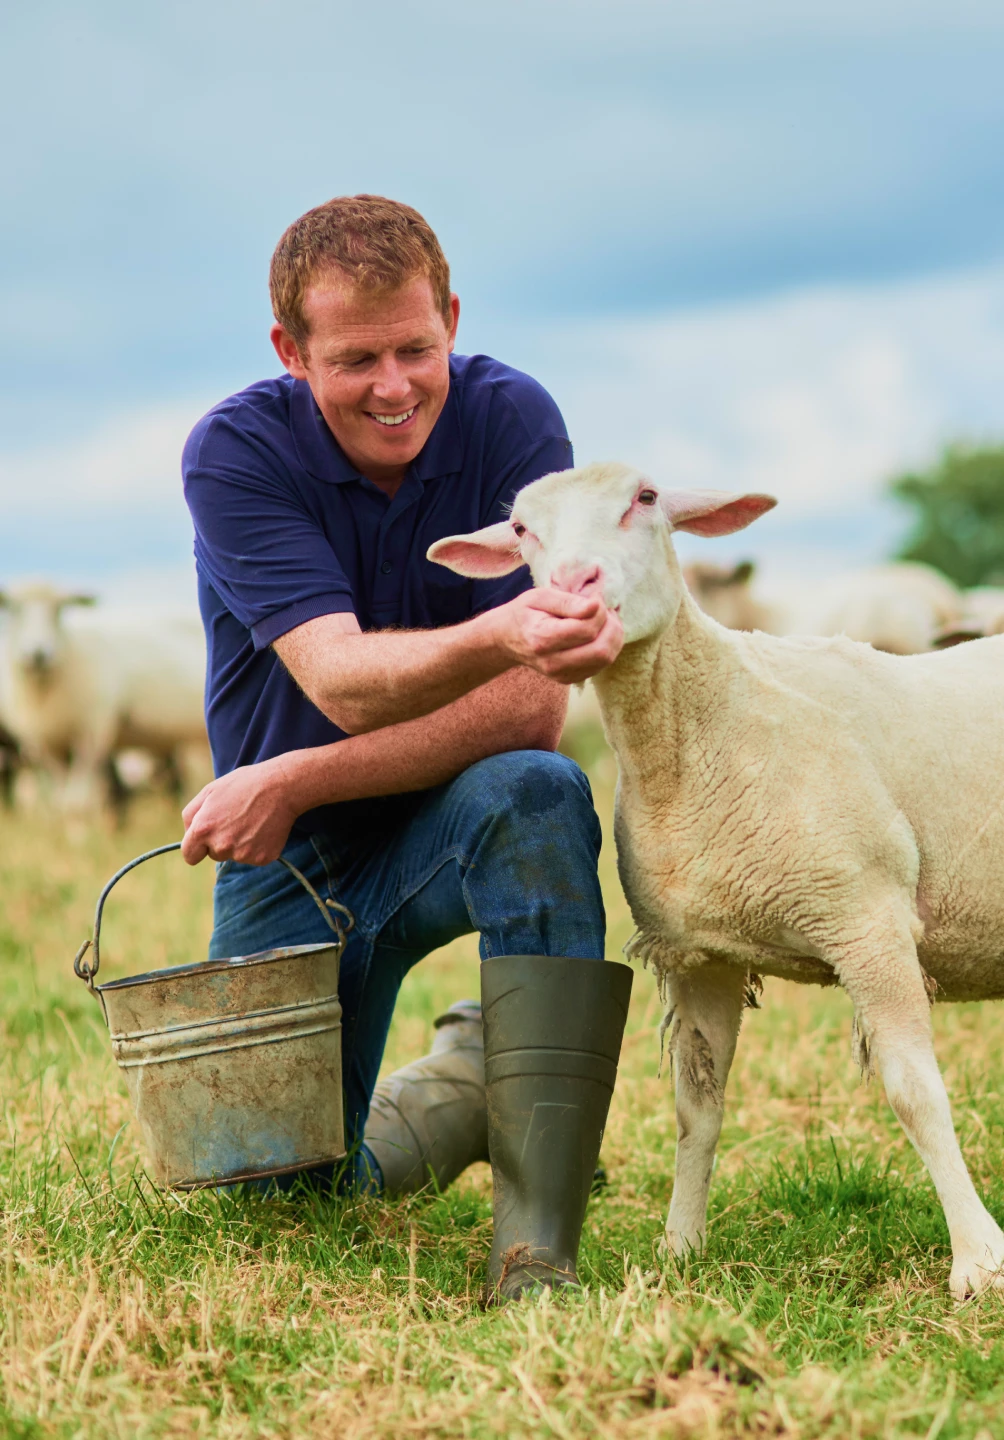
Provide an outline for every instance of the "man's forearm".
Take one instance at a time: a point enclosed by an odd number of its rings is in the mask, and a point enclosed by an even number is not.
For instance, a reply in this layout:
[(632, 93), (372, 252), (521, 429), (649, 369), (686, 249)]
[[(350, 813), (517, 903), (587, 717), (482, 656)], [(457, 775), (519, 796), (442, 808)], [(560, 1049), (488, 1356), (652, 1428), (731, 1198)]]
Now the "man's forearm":
[[(338, 617), (321, 617), (276, 640), (274, 649), (316, 706), (341, 728), (354, 736), (431, 714), (504, 673), (516, 663), (495, 640), (492, 618), (488, 613), (455, 626), (425, 631), (382, 631), (354, 634), (345, 632)], [(318, 654), (326, 652), (330, 663), (318, 664)]]
[(556, 749), (567, 706), (567, 688), (524, 668), (513, 669), (429, 715), (355, 736), (329, 746), (291, 752), (267, 764), (275, 766), (285, 793), (296, 815), (323, 804), (424, 789), (448, 781), (470, 765), (491, 754), (520, 749)]
[(580, 682), (612, 661), (624, 640), (619, 618), (597, 599), (545, 588), (531, 591), (459, 625), (426, 631), (361, 633), (355, 615), (331, 614), (308, 621), (274, 641), (274, 650), (309, 699), (340, 728), (352, 736), (429, 715), (517, 666), (565, 684)]

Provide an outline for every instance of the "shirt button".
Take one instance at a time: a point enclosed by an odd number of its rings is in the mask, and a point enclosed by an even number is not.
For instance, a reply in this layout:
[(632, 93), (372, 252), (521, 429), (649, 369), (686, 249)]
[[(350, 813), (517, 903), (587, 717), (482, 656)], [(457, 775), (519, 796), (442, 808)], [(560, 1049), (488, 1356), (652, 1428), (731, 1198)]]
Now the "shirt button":
[(393, 567), (391, 561), (385, 560), (381, 566), (381, 572), (385, 575), (391, 573)]

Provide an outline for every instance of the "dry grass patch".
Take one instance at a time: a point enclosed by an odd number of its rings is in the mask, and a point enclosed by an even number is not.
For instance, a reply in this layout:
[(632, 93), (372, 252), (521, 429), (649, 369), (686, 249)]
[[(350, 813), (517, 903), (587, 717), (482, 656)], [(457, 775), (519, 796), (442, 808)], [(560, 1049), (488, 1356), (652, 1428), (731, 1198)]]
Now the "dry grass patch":
[[(671, 1084), (657, 1077), (659, 1003), (650, 977), (639, 973), (603, 1155), (611, 1183), (589, 1206), (581, 1256), (585, 1295), (484, 1314), (476, 1305), (490, 1241), (490, 1173), (481, 1165), (445, 1194), (398, 1202), (164, 1194), (151, 1185), (96, 1004), (70, 972), (71, 956), (88, 930), (99, 886), (126, 858), (177, 834), (176, 817), (151, 802), (121, 835), (100, 830), (71, 845), (42, 820), (0, 817), (0, 1274), (0, 1436), (563, 1436), (907, 1436), (1004, 1440), (1004, 1301), (989, 1296), (955, 1309), (947, 1294), (948, 1239), (933, 1189), (895, 1124), (878, 1085), (862, 1086), (849, 1057), (849, 1007), (843, 995), (768, 983), (762, 1011), (747, 1015), (728, 1095), (706, 1254), (677, 1269), (657, 1252), (672, 1180), (674, 1131)], [(130, 875), (109, 902), (105, 963), (110, 977), (202, 957), (210, 928), (211, 876), (168, 856)], [(1004, 1009), (988, 1005), (936, 1009), (938, 1045), (968, 1160), (996, 1215), (1004, 1218)], [(428, 1049), (435, 1014), (479, 985), (474, 940), (452, 945), (415, 969), (405, 986), (385, 1062), (390, 1069)], [(603, 860), (613, 959), (631, 931), (608, 844)], [(599, 805), (607, 821), (611, 796), (600, 767)]]

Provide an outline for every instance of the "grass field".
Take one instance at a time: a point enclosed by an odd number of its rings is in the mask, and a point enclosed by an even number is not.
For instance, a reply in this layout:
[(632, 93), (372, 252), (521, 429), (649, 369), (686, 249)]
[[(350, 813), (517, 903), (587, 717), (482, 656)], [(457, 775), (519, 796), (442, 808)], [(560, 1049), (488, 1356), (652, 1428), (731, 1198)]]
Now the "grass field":
[[(747, 1015), (729, 1088), (706, 1255), (679, 1270), (656, 1255), (673, 1177), (674, 1126), (671, 1082), (657, 1076), (659, 1007), (652, 978), (640, 972), (603, 1154), (612, 1182), (590, 1205), (582, 1248), (582, 1296), (483, 1313), (476, 1304), (490, 1241), (489, 1170), (481, 1165), (445, 1194), (395, 1203), (166, 1195), (149, 1182), (97, 1005), (71, 973), (72, 954), (89, 930), (97, 890), (120, 862), (178, 834), (175, 814), (151, 800), (122, 834), (97, 831), (70, 844), (42, 820), (0, 816), (0, 1016), (4, 1029), (0, 1171), (0, 1436), (83, 1436), (562, 1436), (734, 1435), (1004, 1437), (1004, 1299), (987, 1296), (956, 1309), (948, 1298), (949, 1238), (931, 1184), (890, 1116), (879, 1085), (861, 1086), (849, 1056), (850, 1009), (844, 996), (768, 982), (761, 1011)], [(212, 875), (167, 856), (130, 875), (110, 901), (103, 951), (109, 976), (202, 958), (209, 929)], [(1004, 1006), (939, 1008), (938, 1047), (969, 1166), (997, 1219), (1004, 1219)], [(467, 940), (429, 958), (408, 978), (391, 1035), (388, 1069), (426, 1052), (434, 1015), (454, 998), (477, 994), (476, 944)], [(603, 861), (613, 959), (631, 931), (608, 841)], [(609, 756), (596, 769), (598, 800), (609, 835)]]

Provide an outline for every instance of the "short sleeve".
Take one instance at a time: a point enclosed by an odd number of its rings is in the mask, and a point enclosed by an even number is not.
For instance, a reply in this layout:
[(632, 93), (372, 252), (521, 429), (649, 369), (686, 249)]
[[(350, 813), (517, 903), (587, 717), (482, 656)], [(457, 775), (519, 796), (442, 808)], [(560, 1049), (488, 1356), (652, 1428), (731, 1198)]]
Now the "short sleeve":
[(196, 425), (185, 447), (182, 465), (185, 494), (194, 524), (196, 561), (200, 571), (238, 621), (250, 630), (256, 650), (264, 649), (284, 633), (320, 615), (354, 610), (351, 588), (328, 540), (276, 459), (259, 440), (244, 433), (232, 415), (211, 413)]

